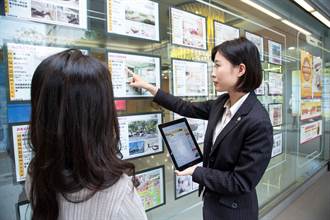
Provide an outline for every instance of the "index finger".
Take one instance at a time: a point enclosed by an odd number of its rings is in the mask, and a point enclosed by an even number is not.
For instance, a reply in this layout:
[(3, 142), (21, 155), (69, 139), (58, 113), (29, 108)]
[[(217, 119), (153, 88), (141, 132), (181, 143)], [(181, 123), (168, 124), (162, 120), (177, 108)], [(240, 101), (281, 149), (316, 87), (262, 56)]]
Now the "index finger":
[(135, 75), (131, 70), (126, 67), (125, 66), (125, 70), (129, 73), (128, 74), (129, 77), (133, 77)]

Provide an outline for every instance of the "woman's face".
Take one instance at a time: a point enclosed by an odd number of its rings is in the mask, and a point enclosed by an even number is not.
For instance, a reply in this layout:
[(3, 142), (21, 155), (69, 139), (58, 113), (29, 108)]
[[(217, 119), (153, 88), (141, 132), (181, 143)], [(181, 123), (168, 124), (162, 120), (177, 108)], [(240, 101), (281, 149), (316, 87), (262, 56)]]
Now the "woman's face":
[(243, 74), (241, 71), (240, 66), (234, 66), (222, 55), (218, 52), (215, 54), (214, 65), (212, 75), (212, 80), (214, 84), (216, 91), (220, 92), (229, 91), (227, 92), (235, 91), (235, 86), (240, 76), (244, 74), (245, 70), (245, 68)]
[(303, 76), (305, 81), (310, 81), (311, 77), (311, 66), (308, 60), (306, 59), (305, 59), (302, 66), (302, 70)]

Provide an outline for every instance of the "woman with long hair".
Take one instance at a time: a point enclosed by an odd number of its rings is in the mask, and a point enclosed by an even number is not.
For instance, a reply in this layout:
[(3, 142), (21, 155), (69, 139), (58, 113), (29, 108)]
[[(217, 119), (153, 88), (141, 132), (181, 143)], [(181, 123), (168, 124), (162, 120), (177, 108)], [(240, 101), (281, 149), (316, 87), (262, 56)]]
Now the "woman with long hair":
[(140, 199), (129, 175), (135, 176), (135, 168), (133, 164), (122, 160), (119, 147), (119, 130), (111, 80), (109, 71), (105, 65), (96, 59), (82, 54), (80, 50), (70, 49), (49, 57), (38, 66), (33, 76), (31, 91), (31, 102), (32, 110), (30, 128), (30, 140), (34, 156), (29, 166), (26, 184), (26, 192), (32, 206), (32, 220), (79, 219), (146, 219), (146, 215)]

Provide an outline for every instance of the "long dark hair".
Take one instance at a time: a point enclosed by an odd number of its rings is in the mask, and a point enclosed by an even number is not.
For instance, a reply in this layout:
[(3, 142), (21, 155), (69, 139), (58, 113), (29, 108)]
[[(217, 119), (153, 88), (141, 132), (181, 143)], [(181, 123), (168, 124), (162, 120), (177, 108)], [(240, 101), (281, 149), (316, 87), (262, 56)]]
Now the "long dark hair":
[[(30, 128), (31, 147), (34, 153), (34, 157), (30, 163), (29, 172), (32, 181), (30, 195), (34, 220), (46, 220), (57, 219), (59, 214), (58, 195), (62, 194), (69, 202), (82, 202), (88, 200), (98, 191), (106, 188), (117, 182), (123, 173), (135, 176), (135, 168), (133, 164), (120, 159), (119, 138), (119, 129), (113, 94), (112, 84), (109, 71), (105, 65), (96, 59), (82, 54), (79, 50), (71, 49), (46, 58), (37, 68), (32, 78), (31, 99), (32, 110)], [(84, 188), (89, 189), (91, 193), (85, 198), (73, 200), (68, 197), (70, 193), (77, 192)]]

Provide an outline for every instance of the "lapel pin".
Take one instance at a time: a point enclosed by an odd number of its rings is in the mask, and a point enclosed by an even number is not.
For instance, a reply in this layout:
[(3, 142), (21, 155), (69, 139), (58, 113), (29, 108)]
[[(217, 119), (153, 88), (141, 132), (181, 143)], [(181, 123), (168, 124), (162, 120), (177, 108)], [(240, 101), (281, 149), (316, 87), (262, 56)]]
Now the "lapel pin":
[(237, 122), (241, 120), (241, 117), (238, 117), (237, 120)]

